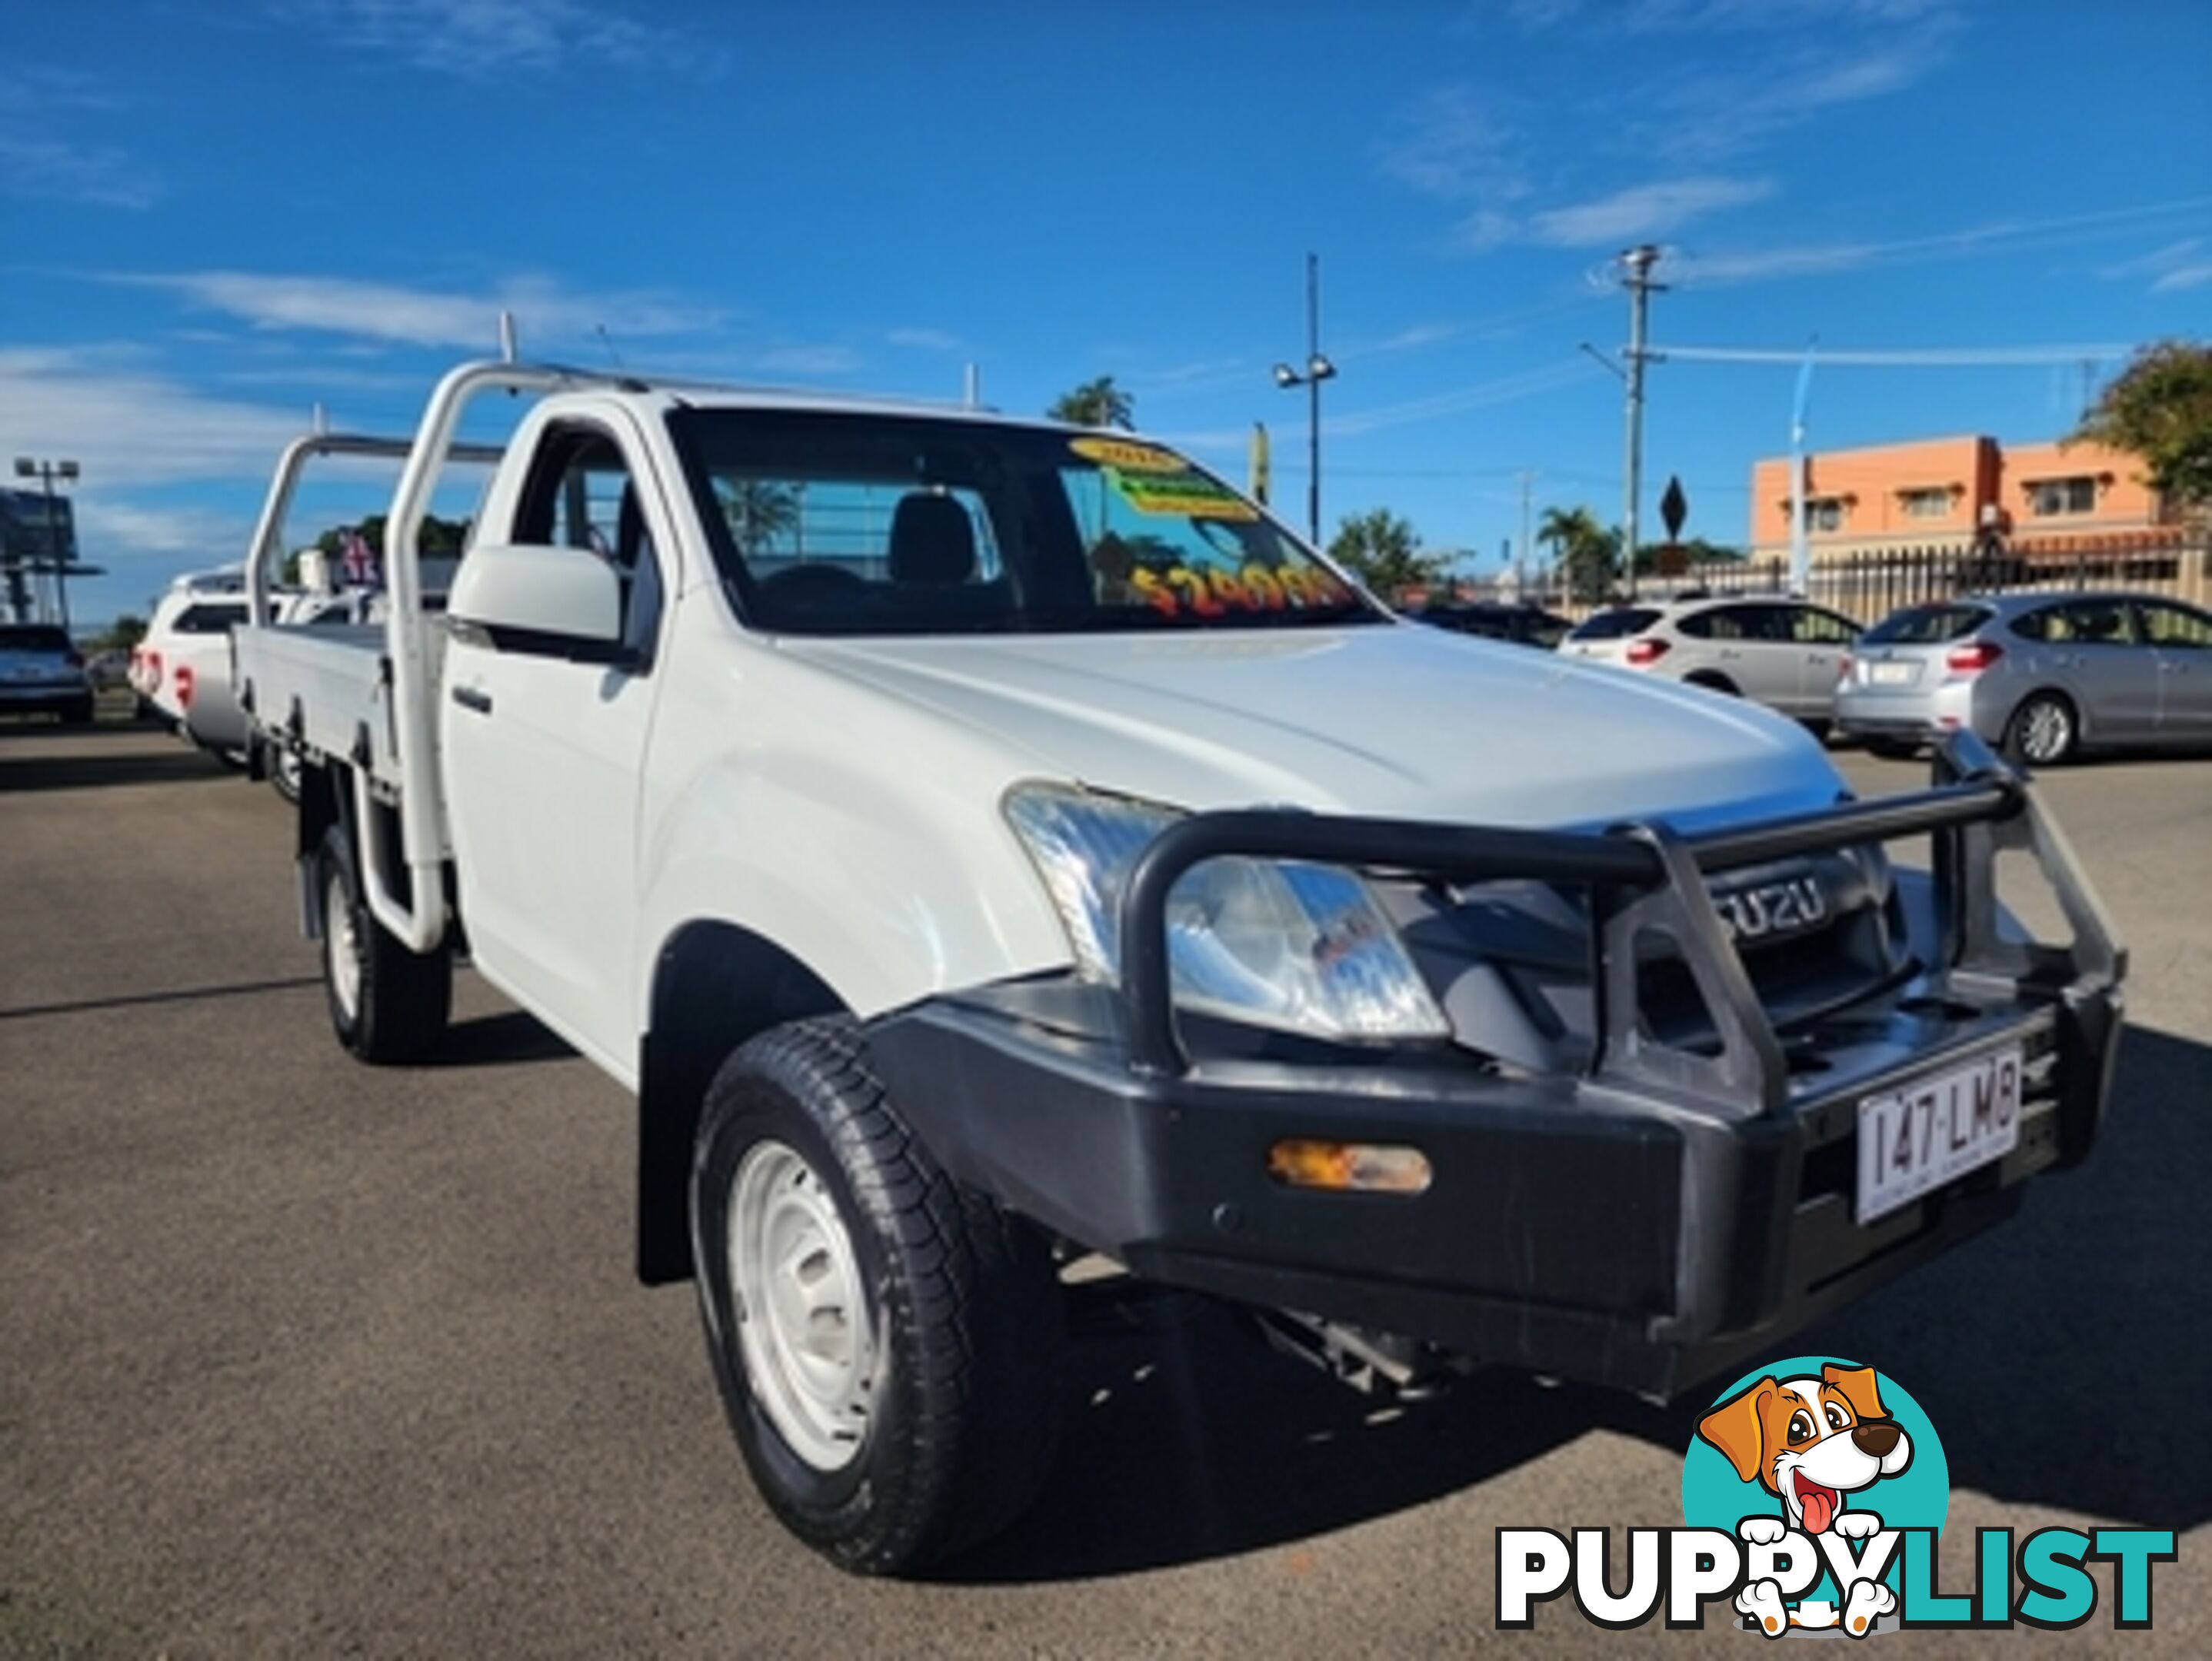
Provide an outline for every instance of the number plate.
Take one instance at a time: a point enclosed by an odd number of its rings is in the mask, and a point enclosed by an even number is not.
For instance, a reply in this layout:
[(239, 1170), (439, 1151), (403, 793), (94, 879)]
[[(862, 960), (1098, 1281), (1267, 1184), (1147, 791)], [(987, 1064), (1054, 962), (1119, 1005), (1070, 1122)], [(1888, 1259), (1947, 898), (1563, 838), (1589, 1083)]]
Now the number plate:
[(1914, 678), (1914, 664), (1902, 662), (1878, 662), (1870, 665), (1870, 680), (1873, 684), (1891, 685), (1908, 683)]
[(1900, 1089), (1863, 1099), (1859, 1105), (1856, 1220), (1863, 1224), (1876, 1220), (1965, 1173), (2001, 1158), (2018, 1145), (2021, 1106), (2022, 1051), (2017, 1044), (1912, 1082)]

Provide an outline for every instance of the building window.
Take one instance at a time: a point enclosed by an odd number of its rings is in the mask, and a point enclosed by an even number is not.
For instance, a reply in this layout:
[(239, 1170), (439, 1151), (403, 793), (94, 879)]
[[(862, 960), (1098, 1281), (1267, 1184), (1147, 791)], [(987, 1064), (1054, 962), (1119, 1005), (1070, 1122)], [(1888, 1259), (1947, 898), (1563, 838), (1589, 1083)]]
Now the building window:
[(1954, 493), (1947, 487), (1907, 488), (1899, 492), (1902, 511), (1905, 517), (1914, 518), (1930, 518), (1945, 517), (1950, 512)]
[(2093, 512), (2095, 507), (2096, 485), (2094, 476), (2080, 476), (2072, 477), (2031, 482), (2027, 488), (2029, 511), (2033, 516), (2041, 518)]
[(1804, 504), (1805, 524), (1808, 529), (1814, 531), (1833, 532), (1841, 529), (1844, 516), (1844, 506), (1840, 498), (1808, 498)]

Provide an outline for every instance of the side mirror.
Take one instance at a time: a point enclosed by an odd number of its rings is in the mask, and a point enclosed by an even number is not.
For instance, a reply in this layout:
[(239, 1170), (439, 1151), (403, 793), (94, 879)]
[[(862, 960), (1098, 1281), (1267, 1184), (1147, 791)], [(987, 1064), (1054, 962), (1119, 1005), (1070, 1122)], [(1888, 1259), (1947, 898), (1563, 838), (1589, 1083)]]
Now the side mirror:
[(617, 664), (629, 655), (623, 642), (620, 580), (608, 561), (588, 549), (562, 546), (479, 544), (461, 561), (447, 601), (447, 614), (457, 635), (477, 639), (496, 651), (594, 664)]

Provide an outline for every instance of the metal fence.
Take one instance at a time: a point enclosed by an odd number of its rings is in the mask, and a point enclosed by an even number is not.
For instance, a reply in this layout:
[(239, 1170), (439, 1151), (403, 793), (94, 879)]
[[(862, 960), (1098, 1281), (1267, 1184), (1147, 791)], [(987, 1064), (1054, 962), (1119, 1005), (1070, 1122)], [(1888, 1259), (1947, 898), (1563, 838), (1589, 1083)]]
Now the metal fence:
[[(1898, 609), (1973, 592), (2123, 588), (2204, 605), (2212, 604), (2212, 533), (2195, 526), (2118, 536), (2046, 538), (2026, 546), (1966, 542), (1894, 546), (1821, 555), (1812, 565), (1805, 597), (1869, 624)], [(1778, 555), (1692, 566), (1679, 574), (1642, 577), (1638, 592), (1648, 598), (1703, 592), (1716, 595), (1789, 593), (1790, 561)], [(1579, 615), (1594, 608), (1535, 586), (1524, 596)]]

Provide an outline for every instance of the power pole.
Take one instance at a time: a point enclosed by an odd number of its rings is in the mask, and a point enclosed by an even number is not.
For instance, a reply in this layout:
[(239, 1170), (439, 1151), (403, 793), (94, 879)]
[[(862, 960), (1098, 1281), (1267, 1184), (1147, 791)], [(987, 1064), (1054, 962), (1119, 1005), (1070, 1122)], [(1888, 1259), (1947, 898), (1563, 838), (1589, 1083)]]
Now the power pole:
[(1630, 342), (1626, 349), (1624, 504), (1622, 516), (1623, 550), (1628, 598), (1634, 600), (1637, 591), (1636, 557), (1642, 459), (1642, 429), (1644, 363), (1656, 355), (1648, 352), (1645, 343), (1649, 294), (1666, 287), (1651, 280), (1650, 272), (1662, 253), (1656, 245), (1644, 244), (1624, 252), (1620, 258), (1624, 270), (1623, 284), (1630, 292), (1632, 303)]

